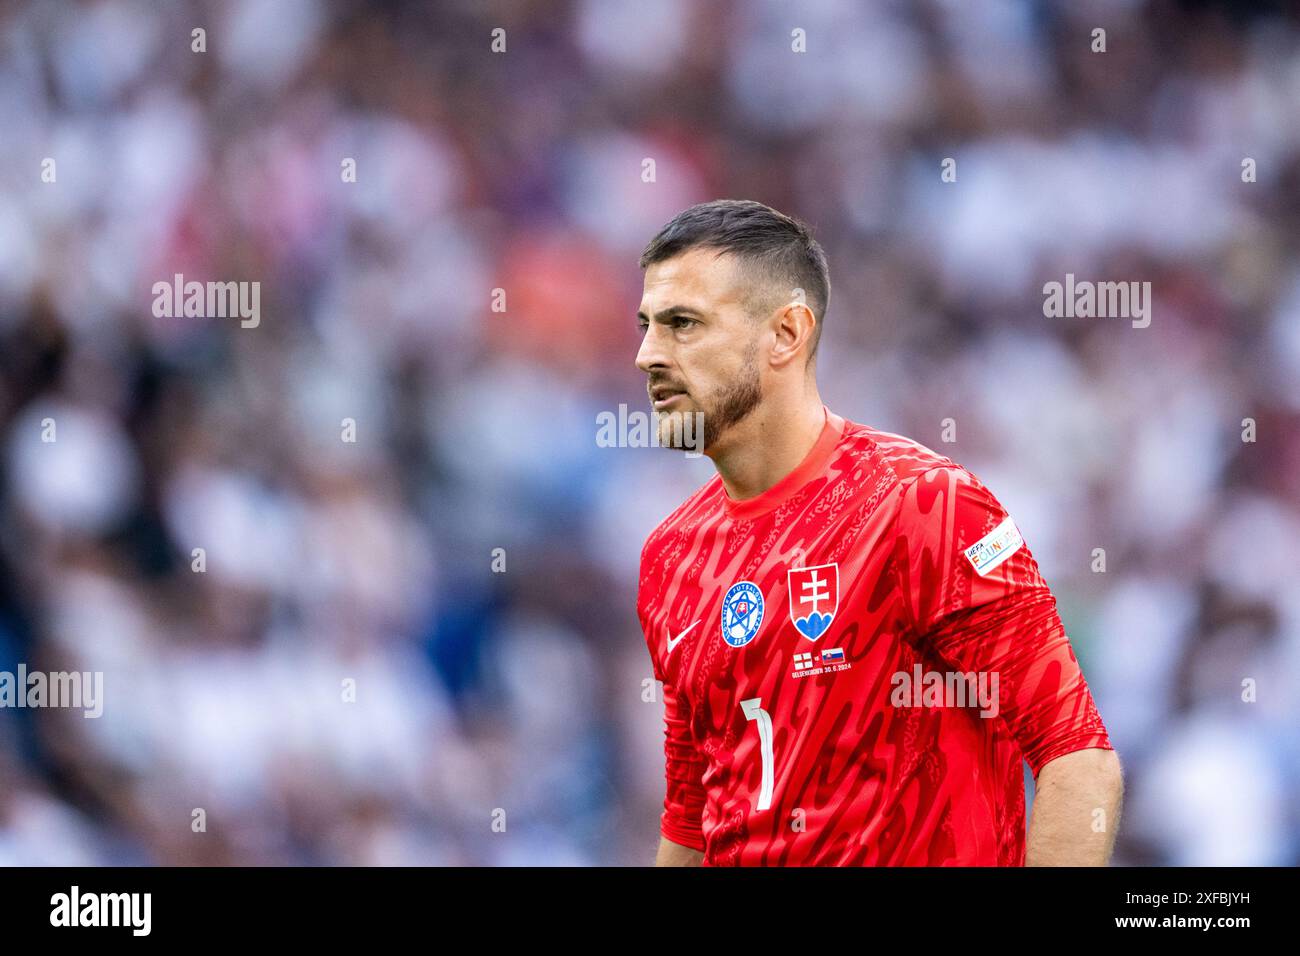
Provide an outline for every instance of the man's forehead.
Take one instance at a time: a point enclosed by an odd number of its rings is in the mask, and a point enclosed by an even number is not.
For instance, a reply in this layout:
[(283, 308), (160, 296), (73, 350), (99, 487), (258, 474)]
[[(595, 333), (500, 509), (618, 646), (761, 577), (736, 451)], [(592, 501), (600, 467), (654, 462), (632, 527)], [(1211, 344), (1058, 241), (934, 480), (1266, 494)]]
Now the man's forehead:
[(702, 310), (743, 300), (743, 289), (739, 283), (736, 258), (713, 248), (694, 248), (670, 259), (649, 265), (645, 270), (643, 306), (649, 306), (648, 313), (664, 305), (668, 299)]

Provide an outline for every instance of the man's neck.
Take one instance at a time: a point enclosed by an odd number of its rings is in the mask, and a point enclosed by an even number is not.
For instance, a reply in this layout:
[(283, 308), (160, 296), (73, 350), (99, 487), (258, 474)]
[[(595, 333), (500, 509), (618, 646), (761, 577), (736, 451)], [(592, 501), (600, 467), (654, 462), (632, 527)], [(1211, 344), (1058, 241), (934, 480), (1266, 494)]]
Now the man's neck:
[(808, 455), (820, 436), (826, 421), (826, 411), (818, 393), (814, 390), (794, 403), (766, 403), (728, 430), (720, 449), (707, 452), (717, 468), (728, 496), (736, 502), (759, 496), (793, 471)]

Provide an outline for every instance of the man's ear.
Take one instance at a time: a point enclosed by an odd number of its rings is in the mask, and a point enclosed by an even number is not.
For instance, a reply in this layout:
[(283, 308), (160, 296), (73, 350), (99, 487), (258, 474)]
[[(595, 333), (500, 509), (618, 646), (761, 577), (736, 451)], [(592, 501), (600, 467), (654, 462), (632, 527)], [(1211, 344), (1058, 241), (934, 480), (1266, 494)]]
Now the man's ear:
[(810, 353), (815, 335), (817, 320), (809, 307), (804, 302), (794, 301), (781, 308), (776, 316), (774, 329), (775, 339), (771, 357), (772, 365), (783, 366), (794, 360), (801, 352)]

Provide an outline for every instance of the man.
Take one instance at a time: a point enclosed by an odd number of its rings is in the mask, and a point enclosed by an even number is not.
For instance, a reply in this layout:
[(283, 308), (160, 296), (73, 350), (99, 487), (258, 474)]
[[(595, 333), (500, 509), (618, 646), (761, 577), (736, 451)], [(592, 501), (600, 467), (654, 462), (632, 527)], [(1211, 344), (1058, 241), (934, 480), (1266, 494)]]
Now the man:
[[(703, 449), (719, 472), (657, 527), (643, 547), (637, 610), (665, 701), (666, 790), (658, 865), (1106, 865), (1113, 843), (1122, 790), (1120, 767), (1035, 560), (1006, 511), (977, 478), (949, 459), (909, 439), (845, 420), (821, 403), (814, 361), (829, 297), (827, 260), (805, 225), (755, 201), (718, 201), (689, 208), (664, 227), (643, 252), (642, 342), (636, 364), (645, 374), (664, 445), (692, 434), (680, 418), (703, 415)], [(1036, 776), (1036, 798), (1026, 846), (1022, 758)]]

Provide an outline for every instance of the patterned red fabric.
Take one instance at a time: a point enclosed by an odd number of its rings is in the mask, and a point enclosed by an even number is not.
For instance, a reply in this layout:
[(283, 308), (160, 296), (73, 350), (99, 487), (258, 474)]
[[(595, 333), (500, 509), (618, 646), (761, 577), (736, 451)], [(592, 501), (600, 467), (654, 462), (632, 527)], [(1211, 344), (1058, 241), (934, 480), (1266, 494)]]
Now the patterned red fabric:
[[(1025, 849), (1024, 759), (1036, 776), (1044, 763), (1077, 749), (1112, 747), (1036, 561), (996, 498), (963, 467), (912, 440), (845, 420), (827, 409), (825, 429), (802, 464), (758, 498), (733, 502), (716, 476), (681, 505), (649, 536), (642, 553), (637, 610), (665, 703), (666, 796), (660, 831), (670, 840), (705, 852), (704, 865), (1023, 865)], [(961, 673), (998, 692), (983, 703), (903, 694), (904, 679)], [(967, 549), (988, 536), (980, 551), (968, 558)]]

